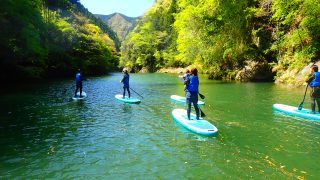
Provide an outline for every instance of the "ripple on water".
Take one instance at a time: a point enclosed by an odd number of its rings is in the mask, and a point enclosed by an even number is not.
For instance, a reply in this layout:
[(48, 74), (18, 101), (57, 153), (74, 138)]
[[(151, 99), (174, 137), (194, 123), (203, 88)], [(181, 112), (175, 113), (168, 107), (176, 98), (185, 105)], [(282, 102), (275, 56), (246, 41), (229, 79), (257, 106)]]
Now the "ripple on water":
[[(110, 76), (93, 78), (84, 82), (84, 91), (88, 93), (88, 97), (83, 101), (73, 101), (74, 81), (68, 81), (49, 83), (26, 92), (1, 98), (0, 102), (5, 102), (6, 106), (0, 109), (0, 117), (4, 123), (0, 124), (0, 129), (5, 133), (0, 133), (1, 157), (0, 178), (26, 177), (31, 178), (72, 178), (123, 179), (128, 178), (135, 179), (152, 179), (156, 177), (162, 179), (207, 179), (213, 177), (218, 179), (251, 178), (258, 178), (265, 177), (269, 179), (281, 178), (286, 179), (299, 176), (310, 177), (319, 177), (318, 167), (316, 160), (319, 153), (319, 124), (320, 123), (272, 113), (272, 103), (281, 102), (294, 104), (290, 97), (295, 97), (300, 91), (288, 91), (267, 83), (238, 83), (201, 80), (201, 92), (206, 95), (206, 105), (201, 109), (207, 114), (207, 119), (219, 129), (219, 134), (214, 137), (206, 137), (195, 134), (187, 130), (175, 122), (171, 116), (173, 108), (185, 108), (185, 105), (174, 103), (170, 100), (170, 95), (175, 94), (183, 95), (183, 86), (174, 74), (131, 74), (132, 88), (144, 97), (140, 104), (126, 104), (115, 100), (114, 95), (123, 92), (120, 82), (121, 74), (113, 74)], [(133, 92), (132, 97), (140, 97)]]

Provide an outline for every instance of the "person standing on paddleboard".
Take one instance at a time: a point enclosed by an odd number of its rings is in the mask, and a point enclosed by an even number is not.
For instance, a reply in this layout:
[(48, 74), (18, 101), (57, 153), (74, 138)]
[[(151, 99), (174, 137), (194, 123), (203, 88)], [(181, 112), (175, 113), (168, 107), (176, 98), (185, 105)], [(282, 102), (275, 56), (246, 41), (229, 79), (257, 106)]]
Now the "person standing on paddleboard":
[(74, 95), (76, 98), (77, 94), (78, 88), (80, 91), (80, 99), (82, 96), (82, 78), (81, 71), (79, 68), (78, 71), (76, 74), (76, 86), (75, 95)]
[[(183, 80), (186, 81), (190, 76), (190, 70), (188, 69), (186, 69), (186, 71), (183, 77)], [(185, 84), (185, 89), (184, 89), (186, 92), (186, 86)]]
[(186, 79), (184, 83), (186, 86), (186, 96), (187, 110), (187, 114), (189, 121), (190, 119), (191, 107), (191, 103), (192, 103), (195, 109), (196, 113), (196, 119), (199, 120), (199, 113), (200, 115), (198, 104), (198, 99), (199, 85), (198, 72), (196, 68), (193, 68), (189, 77), (187, 78)]
[(184, 75), (183, 76), (183, 80), (186, 81), (188, 77), (189, 79), (190, 75), (190, 70), (188, 69), (186, 69), (186, 71)]
[(119, 82), (123, 83), (123, 98), (125, 98), (125, 92), (127, 89), (128, 95), (129, 99), (130, 98), (129, 81), (130, 75), (129, 77), (128, 71), (127, 69), (123, 69), (123, 71), (122, 71), (124, 75), (123, 74), (123, 79)]
[(315, 110), (316, 104), (317, 102), (318, 110), (319, 114), (320, 112), (320, 72), (318, 72), (318, 67), (317, 65), (313, 65), (311, 68), (311, 73), (309, 77), (306, 82), (308, 83), (311, 88), (310, 94), (311, 100), (311, 107), (312, 111), (309, 113), (314, 114), (315, 114)]

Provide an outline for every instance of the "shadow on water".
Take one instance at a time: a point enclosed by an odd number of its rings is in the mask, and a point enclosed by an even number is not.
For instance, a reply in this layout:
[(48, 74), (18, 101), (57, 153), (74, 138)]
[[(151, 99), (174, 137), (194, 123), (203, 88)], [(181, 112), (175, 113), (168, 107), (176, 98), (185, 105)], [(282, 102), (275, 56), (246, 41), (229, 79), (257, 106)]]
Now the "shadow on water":
[(132, 113), (132, 109), (130, 104), (128, 104), (124, 103), (122, 106), (123, 113)]

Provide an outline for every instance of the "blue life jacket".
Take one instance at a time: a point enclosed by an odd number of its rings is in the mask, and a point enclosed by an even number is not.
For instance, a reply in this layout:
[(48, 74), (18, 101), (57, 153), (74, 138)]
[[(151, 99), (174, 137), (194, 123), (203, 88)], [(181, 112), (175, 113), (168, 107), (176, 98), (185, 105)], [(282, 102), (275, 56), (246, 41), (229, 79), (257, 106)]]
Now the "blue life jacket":
[(129, 78), (130, 78), (129, 74), (124, 74), (124, 76), (122, 80), (122, 82), (124, 85), (124, 87), (129, 87)]
[(198, 92), (199, 85), (199, 81), (198, 76), (195, 76), (191, 75), (190, 78), (190, 82), (191, 83), (187, 84), (186, 89), (187, 91), (192, 92)]
[(190, 77), (190, 73), (186, 73), (183, 77), (183, 80), (186, 81), (188, 77), (189, 78)]
[(310, 83), (309, 85), (312, 87), (320, 86), (320, 72), (314, 72), (314, 78)]
[(82, 82), (82, 77), (80, 73), (77, 73), (76, 76), (76, 82)]

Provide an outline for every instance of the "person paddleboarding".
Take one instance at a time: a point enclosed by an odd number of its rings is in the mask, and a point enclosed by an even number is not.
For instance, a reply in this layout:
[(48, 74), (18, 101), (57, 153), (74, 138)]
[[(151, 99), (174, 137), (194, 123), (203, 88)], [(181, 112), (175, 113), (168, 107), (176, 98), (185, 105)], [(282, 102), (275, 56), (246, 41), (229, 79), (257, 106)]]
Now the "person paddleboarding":
[(192, 103), (195, 109), (196, 113), (196, 119), (199, 120), (200, 112), (198, 105), (198, 97), (199, 87), (198, 70), (195, 68), (194, 67), (191, 71), (190, 75), (184, 82), (184, 83), (186, 86), (186, 94), (187, 110), (187, 114), (189, 121), (190, 119), (191, 107), (191, 103)]
[(82, 82), (83, 78), (82, 77), (81, 71), (79, 68), (78, 71), (76, 74), (76, 88), (75, 92), (74, 97), (77, 97), (77, 92), (79, 88), (80, 94), (80, 99), (82, 96), (82, 86), (83, 88)]
[(127, 69), (124, 68), (122, 72), (123, 73), (123, 77), (121, 81), (119, 82), (123, 83), (123, 98), (125, 98), (125, 92), (127, 89), (129, 100), (130, 98), (130, 91), (129, 82), (130, 76)]
[(320, 72), (318, 72), (318, 66), (316, 65), (312, 65), (310, 69), (311, 72), (306, 82), (308, 83), (308, 84), (311, 88), (310, 94), (311, 100), (311, 107), (312, 111), (309, 113), (314, 114), (315, 114), (316, 103), (318, 107), (318, 111), (320, 114)]

